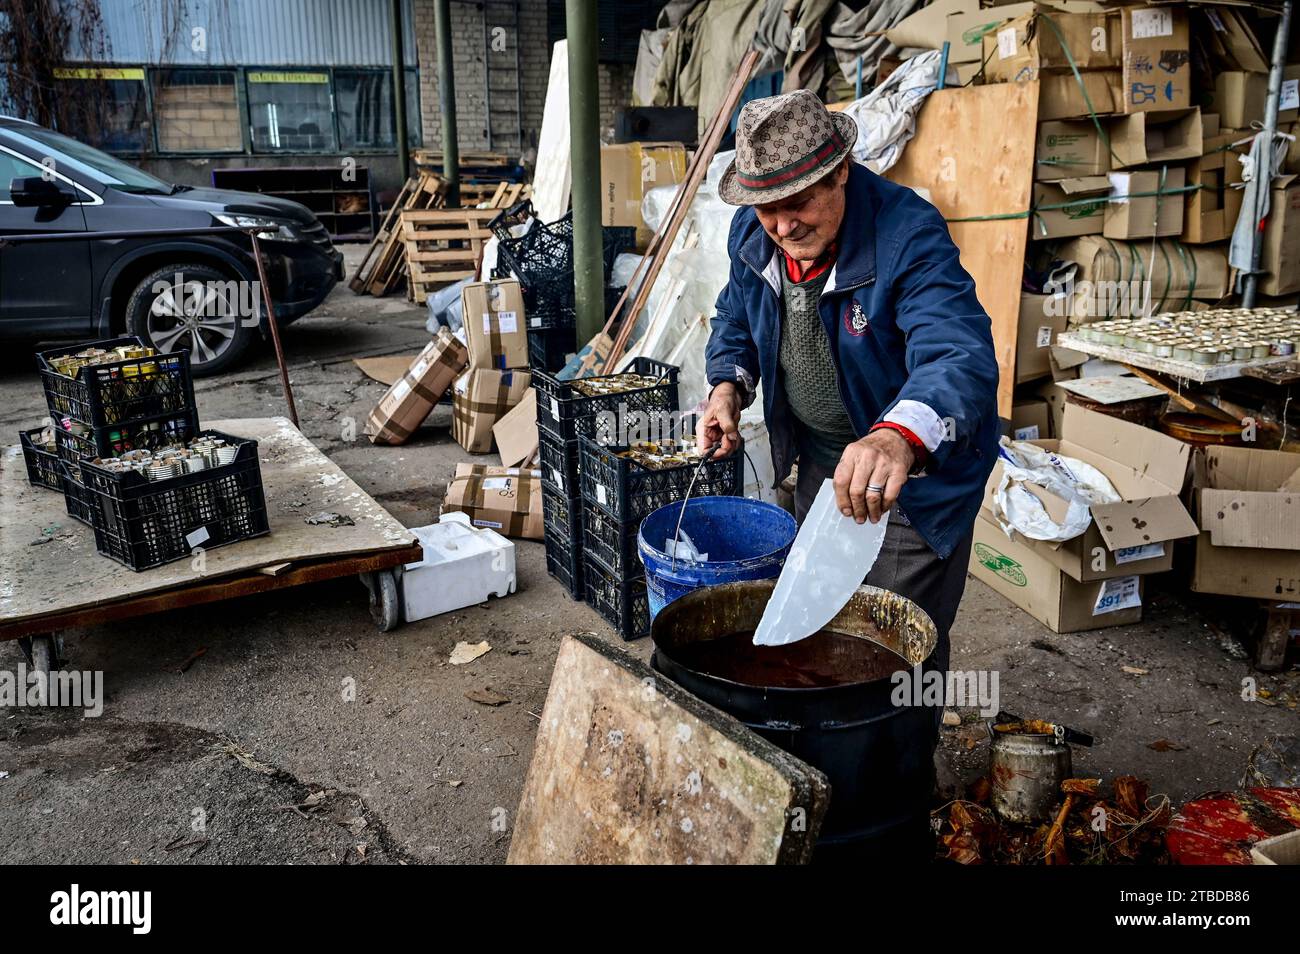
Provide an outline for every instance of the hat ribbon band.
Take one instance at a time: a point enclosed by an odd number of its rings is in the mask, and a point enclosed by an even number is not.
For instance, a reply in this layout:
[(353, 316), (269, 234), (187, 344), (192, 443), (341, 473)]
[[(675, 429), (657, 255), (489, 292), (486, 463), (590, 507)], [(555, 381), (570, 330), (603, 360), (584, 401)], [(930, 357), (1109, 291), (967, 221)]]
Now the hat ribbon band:
[(737, 168), (734, 177), (736, 182), (747, 188), (756, 189), (768, 189), (778, 187), (819, 168), (827, 163), (845, 143), (837, 130), (833, 130), (831, 136), (813, 153), (777, 170), (759, 175), (749, 175)]

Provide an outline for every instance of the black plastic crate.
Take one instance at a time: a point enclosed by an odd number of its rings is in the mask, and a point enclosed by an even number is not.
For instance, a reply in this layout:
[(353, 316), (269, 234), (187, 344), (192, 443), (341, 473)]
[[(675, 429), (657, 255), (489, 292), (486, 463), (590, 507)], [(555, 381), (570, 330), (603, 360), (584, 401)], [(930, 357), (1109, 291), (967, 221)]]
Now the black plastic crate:
[[(532, 383), (537, 392), (537, 417), (539, 432), (544, 432), (561, 441), (573, 441), (581, 435), (596, 436), (598, 416), (603, 412), (610, 412), (617, 416), (622, 412), (674, 412), (678, 410), (678, 368), (643, 357), (635, 358), (626, 371), (657, 379), (657, 384), (612, 394), (589, 396), (574, 390), (573, 380), (559, 380), (545, 372), (533, 373)], [(582, 382), (596, 381), (616, 375), (582, 378)]]
[(670, 468), (651, 469), (634, 460), (618, 456), (625, 446), (603, 444), (584, 436), (580, 441), (579, 477), (584, 501), (602, 509), (616, 521), (624, 523), (638, 522), (657, 509), (685, 498), (689, 489), (691, 498), (709, 496), (736, 496), (743, 494), (743, 447), (725, 459), (707, 461), (701, 466), (697, 461)]
[(196, 406), (188, 351), (182, 351), (83, 367), (73, 379), (57, 372), (49, 364), (54, 358), (77, 353), (91, 347), (108, 349), (122, 345), (146, 346), (139, 337), (123, 337), (42, 352), (37, 356), (50, 415), (57, 422), (64, 418), (95, 428), (122, 425), (142, 419), (193, 411)]
[(645, 577), (620, 578), (603, 567), (588, 555), (584, 562), (584, 573), (586, 600), (616, 631), (625, 641), (648, 635), (650, 629), (650, 616)]
[(616, 577), (626, 579), (644, 575), (644, 569), (637, 552), (637, 540), (640, 522), (621, 523), (592, 503), (584, 501), (582, 509), (583, 549), (585, 556), (594, 560)]
[(20, 441), (30, 485), (58, 491), (62, 491), (62, 477), (57, 454), (38, 443), (45, 428), (19, 431)]
[(567, 331), (576, 335), (576, 303), (573, 272), (571, 266), (569, 270), (540, 275), (534, 274), (526, 284), (520, 279), (528, 331)]
[(529, 219), (535, 217), (535, 212), (531, 199), (524, 199), (508, 209), (503, 210), (488, 223), (488, 227), (500, 241), (511, 241), (514, 237), (510, 229), (521, 225)]
[(61, 488), (64, 495), (65, 509), (69, 516), (88, 526), (93, 527), (94, 503), (92, 496), (81, 480), (79, 465), (73, 464), (60, 460), (61, 478)]
[(117, 456), (126, 451), (136, 449), (153, 450), (167, 445), (185, 443), (199, 433), (199, 422), (196, 410), (190, 409), (181, 413), (146, 419), (125, 424), (94, 428), (71, 421), (72, 430), (66, 429), (57, 420), (54, 427), (57, 455), (71, 464), (88, 458)]
[(527, 334), (529, 350), (529, 366), (531, 370), (555, 373), (562, 369), (570, 356), (576, 351), (576, 334), (574, 328), (557, 328), (545, 330), (529, 330)]
[(269, 527), (256, 441), (207, 430), (195, 436), (213, 436), (239, 446), (234, 462), (160, 481), (152, 481), (139, 472), (115, 473), (85, 461), (81, 466), (82, 477), (91, 499), (97, 550), (138, 572), (186, 557), (197, 547), (208, 549), (267, 534)]
[(539, 431), (539, 466), (541, 470), (543, 485), (563, 495), (577, 497), (581, 494), (578, 476), (579, 462), (579, 446), (577, 441), (562, 442), (557, 440), (544, 431)]
[(583, 594), (581, 500), (576, 497), (568, 497), (543, 484), (543, 509), (544, 539), (548, 572), (560, 580), (572, 598), (582, 601)]

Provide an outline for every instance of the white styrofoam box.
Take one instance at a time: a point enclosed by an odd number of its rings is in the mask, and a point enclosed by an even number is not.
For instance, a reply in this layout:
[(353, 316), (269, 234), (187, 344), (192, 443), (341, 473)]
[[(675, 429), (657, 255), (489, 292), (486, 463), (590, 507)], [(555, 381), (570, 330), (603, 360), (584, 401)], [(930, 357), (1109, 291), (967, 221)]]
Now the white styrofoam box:
[(451, 512), (441, 516), (437, 524), (412, 529), (423, 547), (423, 560), (405, 566), (401, 581), (404, 617), (408, 622), (430, 617), (483, 602), (492, 594), (502, 598), (515, 591), (516, 579), (515, 548), (513, 542), (488, 528), (474, 527), (464, 512)]

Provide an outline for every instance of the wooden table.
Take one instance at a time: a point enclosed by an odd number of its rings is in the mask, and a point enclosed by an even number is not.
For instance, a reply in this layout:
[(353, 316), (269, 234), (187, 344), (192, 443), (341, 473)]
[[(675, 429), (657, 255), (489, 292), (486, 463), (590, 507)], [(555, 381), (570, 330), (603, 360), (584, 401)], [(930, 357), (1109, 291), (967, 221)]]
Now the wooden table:
[[(209, 428), (257, 440), (271, 534), (205, 551), (202, 561), (180, 560), (138, 573), (96, 552), (93, 530), (68, 517), (61, 494), (28, 484), (20, 448), (10, 446), (0, 457), (0, 641), (22, 638), (36, 665), (57, 660), (57, 634), (61, 629), (105, 623), (318, 581), (359, 574), (370, 590), (372, 614), (381, 629), (394, 628), (400, 618), (397, 596), (397, 567), (420, 559), (423, 552), (414, 535), (368, 495), (284, 417), (207, 421)], [(351, 526), (308, 525), (307, 518), (325, 510), (351, 519)]]

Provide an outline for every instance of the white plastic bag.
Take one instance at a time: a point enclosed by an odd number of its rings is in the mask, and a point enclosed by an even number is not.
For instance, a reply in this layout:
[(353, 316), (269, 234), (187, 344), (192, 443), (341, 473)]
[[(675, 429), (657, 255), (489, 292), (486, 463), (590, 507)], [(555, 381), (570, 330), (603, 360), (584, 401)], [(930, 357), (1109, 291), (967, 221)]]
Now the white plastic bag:
[[(994, 513), (1003, 529), (1010, 537), (1012, 529), (1030, 539), (1061, 543), (1085, 533), (1092, 520), (1090, 505), (1118, 502), (1122, 499), (1106, 476), (1084, 461), (1059, 455), (1025, 442), (1014, 442), (1004, 437), (1001, 441), (1000, 456), (1003, 466), (1003, 475), (994, 494)], [(1024, 487), (1024, 483), (1034, 483), (1067, 502), (1067, 513), (1061, 522), (1056, 522), (1036, 495)]]

